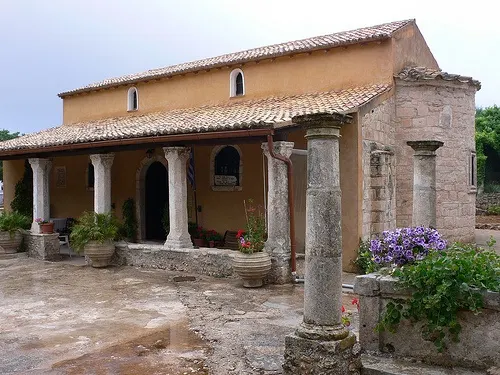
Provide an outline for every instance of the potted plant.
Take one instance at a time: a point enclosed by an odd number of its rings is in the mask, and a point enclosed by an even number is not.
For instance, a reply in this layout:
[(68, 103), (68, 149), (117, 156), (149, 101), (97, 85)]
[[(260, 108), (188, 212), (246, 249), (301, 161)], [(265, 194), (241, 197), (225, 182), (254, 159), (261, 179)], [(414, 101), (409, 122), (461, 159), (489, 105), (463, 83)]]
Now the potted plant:
[(239, 243), (239, 251), (233, 259), (233, 269), (243, 280), (243, 287), (259, 287), (263, 285), (263, 280), (271, 269), (271, 259), (268, 253), (263, 251), (266, 238), (266, 229), (264, 216), (261, 209), (254, 206), (252, 201), (249, 199), (249, 205), (244, 201), (245, 212), (247, 224), (246, 231), (239, 230), (237, 236)]
[(98, 268), (108, 266), (115, 250), (115, 245), (113, 241), (117, 234), (119, 229), (119, 224), (115, 217), (110, 213), (103, 213), (85, 212), (78, 220), (72, 229), (70, 240), (71, 246), (78, 252), (84, 252), (87, 257), (92, 261), (91, 266)]
[(52, 234), (54, 231), (54, 223), (48, 220), (45, 220), (41, 218), (38, 218), (34, 221), (39, 224), (40, 229), (40, 233), (45, 234)]
[(30, 219), (27, 217), (17, 212), (8, 212), (4, 211), (0, 216), (0, 253), (15, 253), (19, 248), (22, 242), (22, 235), (19, 229), (28, 229), (30, 226)]
[(192, 239), (194, 246), (201, 247), (207, 247), (206, 230), (202, 228), (204, 227), (198, 226), (197, 226), (195, 231), (194, 231), (192, 235)]
[(223, 236), (219, 233), (216, 231), (212, 229), (207, 231), (205, 236), (207, 241), (210, 248), (214, 248), (220, 246), (221, 243), (223, 239)]

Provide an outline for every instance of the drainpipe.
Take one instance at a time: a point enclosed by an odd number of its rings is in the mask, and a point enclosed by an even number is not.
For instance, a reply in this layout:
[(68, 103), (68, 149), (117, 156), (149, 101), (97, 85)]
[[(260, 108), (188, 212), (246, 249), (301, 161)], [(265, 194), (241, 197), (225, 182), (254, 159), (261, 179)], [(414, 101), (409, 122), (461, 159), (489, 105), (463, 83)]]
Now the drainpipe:
[(283, 161), (287, 165), (288, 187), (288, 198), (290, 221), (290, 230), (291, 252), (291, 262), (292, 276), (295, 282), (296, 276), (296, 254), (295, 231), (295, 222), (294, 205), (293, 182), (293, 172), (292, 163), (290, 159), (286, 157), (279, 155), (275, 155), (274, 150), (273, 135), (267, 135), (268, 148), (270, 156), (276, 159)]

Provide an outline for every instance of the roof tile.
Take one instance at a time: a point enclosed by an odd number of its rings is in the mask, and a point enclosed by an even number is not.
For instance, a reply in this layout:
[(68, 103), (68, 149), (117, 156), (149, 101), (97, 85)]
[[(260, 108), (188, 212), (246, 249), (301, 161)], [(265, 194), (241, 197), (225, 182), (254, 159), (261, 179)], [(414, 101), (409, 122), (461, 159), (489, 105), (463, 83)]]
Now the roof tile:
[(43, 149), (44, 147), (120, 139), (126, 139), (153, 136), (195, 133), (271, 127), (277, 128), (291, 125), (291, 118), (298, 115), (321, 113), (349, 113), (381, 94), (389, 90), (391, 86), (387, 84), (353, 88), (340, 91), (313, 93), (282, 97), (270, 97), (261, 99), (233, 102), (221, 105), (172, 110), (168, 111), (95, 120), (57, 127), (30, 134), (11, 140), (0, 142), (0, 155), (8, 155), (10, 150), (24, 150)]
[(138, 82), (150, 79), (154, 79), (186, 73), (201, 70), (258, 60), (266, 58), (270, 58), (322, 49), (332, 48), (350, 44), (383, 39), (391, 37), (394, 32), (415, 20), (402, 20), (369, 27), (360, 28), (355, 30), (339, 32), (332, 34), (256, 48), (243, 51), (180, 64), (161, 68), (153, 69), (140, 73), (111, 78), (75, 89), (60, 93), (59, 96), (62, 97), (78, 93)]

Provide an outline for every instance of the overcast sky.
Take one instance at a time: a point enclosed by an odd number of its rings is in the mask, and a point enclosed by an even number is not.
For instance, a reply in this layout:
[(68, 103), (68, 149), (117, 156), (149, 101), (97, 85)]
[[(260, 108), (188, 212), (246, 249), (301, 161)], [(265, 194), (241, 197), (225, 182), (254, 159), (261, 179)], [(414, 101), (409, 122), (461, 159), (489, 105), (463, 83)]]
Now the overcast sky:
[(500, 104), (500, 32), (498, 14), (486, 0), (477, 0), (466, 6), (459, 1), (434, 1), (312, 0), (250, 0), (246, 1), (214, 0), (17, 0), (0, 0), (0, 76), (1, 80), (0, 101), (0, 128), (27, 133), (60, 125), (62, 118), (62, 100), (57, 97), (57, 93), (107, 78), (255, 47), (403, 19), (416, 18), (417, 23), (443, 71), (472, 76), (482, 82), (482, 88), (475, 97), (477, 106)]

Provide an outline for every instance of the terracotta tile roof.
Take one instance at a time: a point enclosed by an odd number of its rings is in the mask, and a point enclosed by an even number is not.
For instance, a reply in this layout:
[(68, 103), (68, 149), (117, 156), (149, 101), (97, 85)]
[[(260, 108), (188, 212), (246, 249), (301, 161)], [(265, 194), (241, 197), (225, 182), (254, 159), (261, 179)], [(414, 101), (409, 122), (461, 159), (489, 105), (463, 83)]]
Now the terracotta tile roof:
[(146, 80), (159, 78), (230, 65), (306, 52), (317, 50), (337, 47), (345, 45), (384, 39), (390, 38), (394, 32), (410, 23), (414, 22), (414, 20), (404, 20), (389, 23), (321, 36), (267, 46), (195, 61), (162, 68), (149, 70), (145, 72), (117, 77), (108, 79), (75, 89), (60, 93), (59, 96), (62, 97), (78, 93), (126, 84), (134, 83)]
[(447, 81), (454, 81), (464, 83), (468, 83), (474, 86), (479, 90), (481, 87), (481, 83), (471, 77), (455, 74), (451, 74), (438, 70), (432, 69), (425, 67), (406, 67), (395, 77), (405, 81), (417, 82), (415, 81), (426, 81), (440, 79)]
[(0, 142), (0, 155), (8, 155), (10, 150), (30, 150), (53, 146), (67, 145), (70, 150), (72, 144), (121, 139), (126, 139), (155, 136), (237, 130), (242, 129), (265, 128), (278, 128), (291, 125), (291, 118), (298, 115), (321, 113), (351, 113), (377, 96), (389, 90), (391, 86), (386, 84), (379, 84), (370, 86), (353, 88), (335, 92), (324, 92), (232, 102), (224, 105), (208, 106), (151, 113), (140, 115), (131, 115), (122, 117), (102, 119), (57, 127), (30, 134), (11, 140)]

